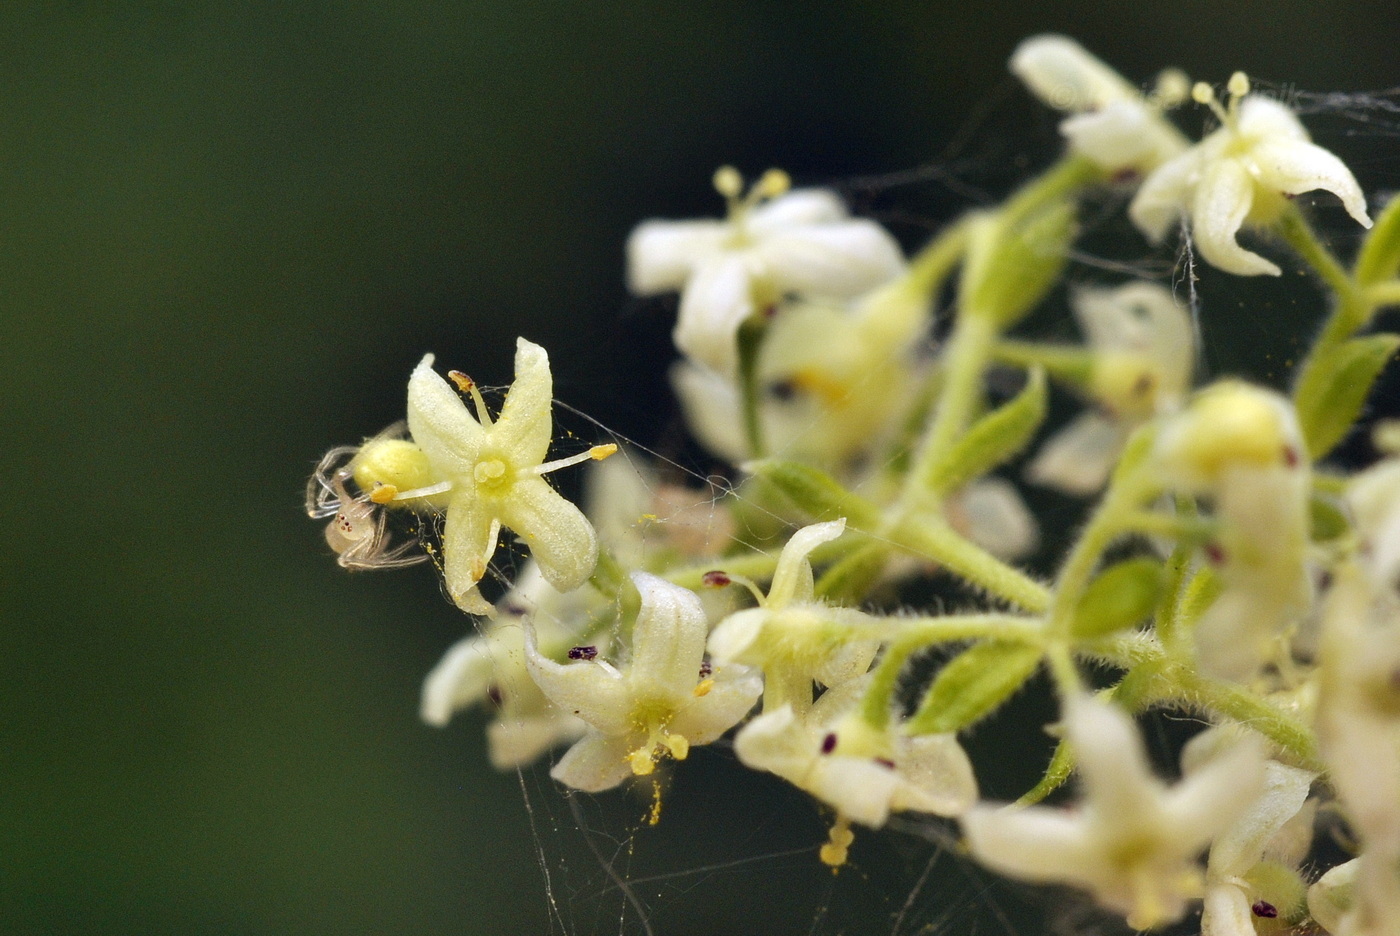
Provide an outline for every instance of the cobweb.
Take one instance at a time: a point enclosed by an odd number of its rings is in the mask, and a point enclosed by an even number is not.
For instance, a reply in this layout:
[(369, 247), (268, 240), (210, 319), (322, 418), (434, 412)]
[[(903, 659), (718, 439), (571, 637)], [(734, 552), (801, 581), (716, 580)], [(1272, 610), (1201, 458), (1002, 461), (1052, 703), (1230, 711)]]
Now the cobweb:
[[(562, 936), (758, 933), (768, 936), (882, 933), (892, 936), (1032, 936), (1039, 933), (1126, 933), (1125, 926), (1098, 913), (1081, 896), (1018, 886), (982, 871), (958, 850), (955, 826), (929, 817), (896, 816), (883, 831), (859, 830), (849, 863), (834, 873), (816, 858), (831, 817), (819, 804), (772, 776), (745, 770), (725, 741), (694, 750), (684, 765), (663, 764), (655, 778), (637, 778), (620, 790), (594, 795), (564, 789), (547, 776), (552, 760), (516, 771), (539, 873), (548, 933)], [(1214, 347), (1219, 329), (1248, 344), (1279, 331), (1266, 309), (1271, 298), (1253, 299), (1260, 284), (1236, 282), (1199, 266), (1187, 228), (1181, 230), (1174, 257), (1150, 249), (1124, 225), (1122, 191), (1085, 208), (1084, 235), (1071, 259), (1067, 282), (1117, 283), (1130, 276), (1164, 282), (1189, 307), (1200, 345)], [(679, 444), (663, 451), (640, 443), (560, 401), (555, 402), (564, 437), (550, 454), (558, 458), (610, 439), (622, 447), (618, 458), (643, 460), (653, 467), (638, 472), (651, 486), (686, 484), (691, 500), (637, 522), (643, 540), (698, 509), (720, 525), (728, 498), (742, 498), (733, 475), (717, 472), (698, 450)], [(882, 176), (833, 180), (861, 212), (915, 232), (935, 227), (930, 215), (882, 206), (881, 199), (925, 187), (937, 190), (924, 203), (964, 209), (988, 203), (1012, 186), (986, 167), (1006, 164), (999, 154), (962, 152), (976, 135), (968, 128), (939, 162)], [(1047, 695), (1042, 685), (1012, 702), (1011, 710), (967, 740), (987, 797), (1012, 798), (1031, 785), (1050, 748), (1039, 727), (1048, 720)], [(1400, 89), (1357, 93), (1316, 93), (1257, 82), (1265, 92), (1284, 96), (1299, 112), (1333, 120), (1333, 137), (1400, 138)], [(1242, 372), (1283, 385), (1288, 369), (1281, 361), (1240, 361), (1238, 347), (1230, 358), (1201, 356), (1197, 381), (1225, 372)], [(1021, 329), (1032, 337), (1066, 340), (1074, 337), (1062, 291)], [(1037, 514), (1068, 530), (1082, 505), (1030, 491)], [(503, 543), (489, 574), (505, 589), (520, 572), (522, 554)], [(1345, 257), (1357, 232), (1330, 219), (1338, 212), (1324, 204), (1318, 217)], [(1400, 183), (1394, 158), (1378, 165), (1390, 177), (1361, 179), (1368, 191)], [(968, 595), (955, 590), (920, 596), (921, 606), (963, 603)], [(1050, 536), (1039, 558), (1041, 573), (1061, 542)], [(983, 775), (988, 757), (1007, 777)], [(936, 325), (926, 349), (933, 354), (942, 332)], [(1236, 311), (1248, 302), (1259, 302), (1264, 310)], [(979, 128), (988, 116), (983, 112), (968, 125)], [(815, 416), (805, 432), (822, 430)]]

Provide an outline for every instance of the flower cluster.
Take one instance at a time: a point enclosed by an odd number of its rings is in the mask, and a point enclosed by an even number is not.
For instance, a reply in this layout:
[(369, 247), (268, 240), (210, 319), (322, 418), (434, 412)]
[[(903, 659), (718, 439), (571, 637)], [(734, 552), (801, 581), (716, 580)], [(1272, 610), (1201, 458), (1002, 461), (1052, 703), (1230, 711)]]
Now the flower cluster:
[[(1269, 936), (1290, 927), (1349, 936), (1390, 936), (1400, 930), (1400, 426), (1377, 427), (1378, 464), (1350, 475), (1328, 455), (1363, 418), (1368, 394), (1400, 341), (1374, 325), (1378, 308), (1400, 302), (1400, 198), (1371, 222), (1362, 188), (1340, 160), (1311, 141), (1294, 113), (1233, 75), (1227, 103), (1169, 68), (1146, 94), (1066, 37), (1040, 35), (1013, 52), (1010, 70), (1064, 117), (1065, 155), (998, 206), (969, 209), (908, 258), (892, 235), (824, 189), (792, 189), (787, 174), (771, 169), (750, 187), (728, 166), (713, 178), (729, 209), (723, 221), (645, 221), (626, 244), (628, 284), (638, 296), (679, 292), (672, 379), (690, 434), (728, 470), (724, 494), (679, 483), (641, 455), (604, 443), (551, 461), (553, 383), (546, 351), (520, 338), (511, 387), (495, 415), (475, 381), (426, 357), (408, 379), (406, 424), (326, 455), (309, 485), (307, 511), (331, 519), (326, 540), (346, 568), (390, 568), (432, 557), (454, 604), (474, 617), (476, 630), (451, 648), (423, 686), (422, 719), (441, 726), (464, 708), (493, 706), (488, 754), (498, 768), (520, 768), (556, 751), (550, 776), (577, 791), (652, 783), (698, 747), (732, 735), (732, 758), (809, 794), (832, 818), (820, 858), (835, 869), (852, 860), (856, 826), (877, 830), (900, 811), (948, 818), (975, 859), (1012, 878), (1076, 887), (1139, 930), (1176, 922), (1198, 905), (1206, 936)], [(1190, 311), (1166, 284), (1087, 268), (1072, 272), (1081, 203), (1116, 190), (1131, 222), (1155, 245), (1178, 224), (1208, 263), (1231, 275), (1278, 274), (1292, 256), (1337, 295), (1288, 392), (1228, 377), (1198, 386), (1199, 322), (1217, 313), (1209, 290)], [(1058, 747), (1037, 787), (1011, 806), (986, 802), (961, 738), (1041, 673), (1047, 674), (1059, 706)], [(1041, 532), (1019, 493), (1018, 477), (1094, 503), (1063, 555), (1017, 566), (1037, 550)], [(1184, 711), (1211, 726), (1183, 747), (1175, 784), (1154, 776), (1135, 716)], [(1331, 254), (1293, 195), (1329, 191), (1368, 233), (1352, 269)], [(1083, 341), (1041, 340), (1029, 323), (1064, 279)], [(1169, 112), (1194, 99), (1219, 125), (1193, 144)], [(590, 462), (581, 510), (549, 485), (549, 473)], [(1322, 809), (1355, 855), (1340, 864), (1312, 844)], [(909, 606), (908, 582), (930, 578), (952, 588), (927, 614)], [(1045, 432), (1055, 386), (1088, 406), (1059, 429)], [(492, 565), (505, 529), (529, 555), (513, 579)], [(1274, 236), (1292, 251), (1269, 260), (1238, 242), (1242, 230)], [(1074, 775), (1079, 788), (1070, 807), (1037, 804)]]

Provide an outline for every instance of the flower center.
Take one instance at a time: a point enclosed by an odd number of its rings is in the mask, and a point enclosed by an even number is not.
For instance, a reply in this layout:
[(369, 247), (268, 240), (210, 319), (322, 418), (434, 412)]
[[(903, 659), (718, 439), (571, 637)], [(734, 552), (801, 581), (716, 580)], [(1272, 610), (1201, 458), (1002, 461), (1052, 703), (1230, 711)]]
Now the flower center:
[(1235, 71), (1227, 83), (1227, 90), (1230, 96), (1228, 107), (1220, 102), (1211, 86), (1204, 82), (1197, 82), (1192, 89), (1191, 96), (1197, 103), (1209, 106), (1222, 125), (1237, 133), (1238, 129), (1238, 114), (1240, 101), (1250, 93), (1251, 85), (1247, 75), (1241, 71)]
[(477, 463), (474, 468), (474, 477), (478, 485), (489, 488), (495, 488), (501, 486), (507, 474), (507, 466), (501, 459), (487, 459)]
[(726, 199), (728, 220), (732, 229), (729, 247), (741, 247), (747, 244), (749, 237), (746, 224), (749, 213), (761, 203), (786, 193), (791, 188), (791, 181), (787, 173), (777, 169), (769, 169), (749, 187), (747, 194), (743, 191), (744, 181), (742, 175), (733, 166), (724, 166), (717, 170), (713, 178), (713, 186)]

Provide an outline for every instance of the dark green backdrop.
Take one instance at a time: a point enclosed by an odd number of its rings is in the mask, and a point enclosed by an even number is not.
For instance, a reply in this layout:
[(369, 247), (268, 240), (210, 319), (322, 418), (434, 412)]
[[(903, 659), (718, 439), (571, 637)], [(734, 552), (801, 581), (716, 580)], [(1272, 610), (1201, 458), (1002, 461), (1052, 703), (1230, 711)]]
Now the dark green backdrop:
[[(405, 375), (425, 349), (491, 383), (507, 381), (512, 338), (523, 333), (555, 351), (557, 396), (628, 432), (654, 439), (667, 414), (635, 394), (655, 392), (665, 360), (666, 307), (629, 303), (621, 285), (621, 242), (641, 216), (715, 211), (708, 174), (727, 160), (750, 172), (781, 164), (806, 183), (968, 159), (979, 184), (1002, 190), (1053, 147), (1053, 119), (1030, 106), (1004, 75), (1004, 60), (1019, 36), (1050, 29), (1074, 33), (1136, 80), (1169, 63), (1219, 82), (1235, 68), (1312, 91), (1400, 85), (1400, 17), (1392, 0), (1137, 3), (851, 2), (402, 2), (9, 3), (0, 8), (0, 329), (4, 569), (0, 591), (0, 932), (95, 934), (506, 934), (639, 932), (588, 846), (590, 842), (631, 878), (672, 875), (636, 885), (658, 934), (887, 932), (929, 854), (914, 837), (865, 840), (854, 867), (834, 882), (806, 851), (823, 833), (816, 811), (772, 782), (742, 781), (721, 754), (699, 754), (671, 792), (660, 829), (637, 829), (645, 805), (616, 795), (579, 801), (588, 838), (543, 774), (495, 775), (484, 764), (479, 717), (436, 732), (416, 721), (419, 681), (467, 622), (438, 598), (430, 571), (351, 576), (337, 568), (299, 505), (304, 478), (322, 449), (370, 434), (401, 415)], [(1395, 115), (1388, 134), (1342, 120), (1323, 141), (1356, 158), (1369, 189), (1400, 187)], [(946, 859), (901, 922), (906, 933), (937, 920), (939, 888), (963, 900), (977, 887)], [(877, 206), (936, 217), (968, 203), (932, 184), (884, 193)], [(1243, 314), (1243, 339), (1279, 341), (1284, 324)], [(990, 116), (951, 151), (954, 136), (980, 108)]]

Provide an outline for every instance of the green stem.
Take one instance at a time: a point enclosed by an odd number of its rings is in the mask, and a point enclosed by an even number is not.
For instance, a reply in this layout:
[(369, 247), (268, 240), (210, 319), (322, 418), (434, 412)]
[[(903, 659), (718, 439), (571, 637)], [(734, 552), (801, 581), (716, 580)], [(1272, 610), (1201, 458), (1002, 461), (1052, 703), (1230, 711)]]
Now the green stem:
[(1365, 296), (1368, 303), (1374, 307), (1400, 305), (1400, 280), (1390, 280), (1367, 287), (1365, 291)]
[(753, 316), (740, 326), (737, 337), (738, 362), (743, 424), (751, 458), (763, 458), (765, 451), (761, 414), (762, 389), (759, 385), (758, 369), (760, 352), (768, 329), (768, 321), (760, 316)]
[(943, 380), (932, 423), (924, 437), (909, 476), (911, 487), (921, 490), (922, 480), (930, 471), (937, 460), (969, 425), (981, 399), (981, 379), (997, 336), (996, 326), (987, 318), (963, 310), (958, 316), (946, 348)]
[(1165, 675), (1165, 684), (1174, 688), (1177, 701), (1206, 712), (1227, 717), (1248, 726), (1276, 743), (1296, 765), (1312, 771), (1322, 772), (1326, 769), (1319, 755), (1316, 737), (1305, 724), (1239, 685), (1210, 680), (1186, 667), (1175, 667)]
[[(1167, 575), (1164, 585), (1164, 598), (1157, 609), (1154, 620), (1154, 628), (1158, 638), (1170, 654), (1180, 650), (1178, 619), (1180, 604), (1187, 584), (1186, 573), (1190, 563), (1193, 550), (1184, 541), (1179, 541), (1167, 561), (1166, 568)], [(1176, 501), (1178, 516), (1194, 518), (1196, 514), (1195, 503), (1189, 497), (1177, 496)]]
[(1359, 291), (1351, 275), (1317, 236), (1298, 207), (1290, 203), (1281, 216), (1278, 229), (1285, 240), (1302, 258), (1331, 288), (1343, 303), (1360, 299)]
[(930, 298), (942, 285), (948, 275), (961, 260), (965, 251), (968, 237), (969, 217), (965, 217), (946, 228), (917, 254), (910, 262), (906, 278), (908, 288)]
[(934, 561), (997, 597), (1035, 613), (1043, 612), (1050, 607), (1051, 593), (1047, 588), (1024, 573), (1008, 565), (959, 534), (939, 518), (925, 517), (915, 520), (903, 520), (883, 534), (888, 541), (906, 551)]
[(1001, 339), (992, 348), (992, 358), (997, 362), (1027, 369), (1036, 366), (1044, 367), (1049, 375), (1086, 387), (1092, 375), (1094, 354), (1082, 347)]

